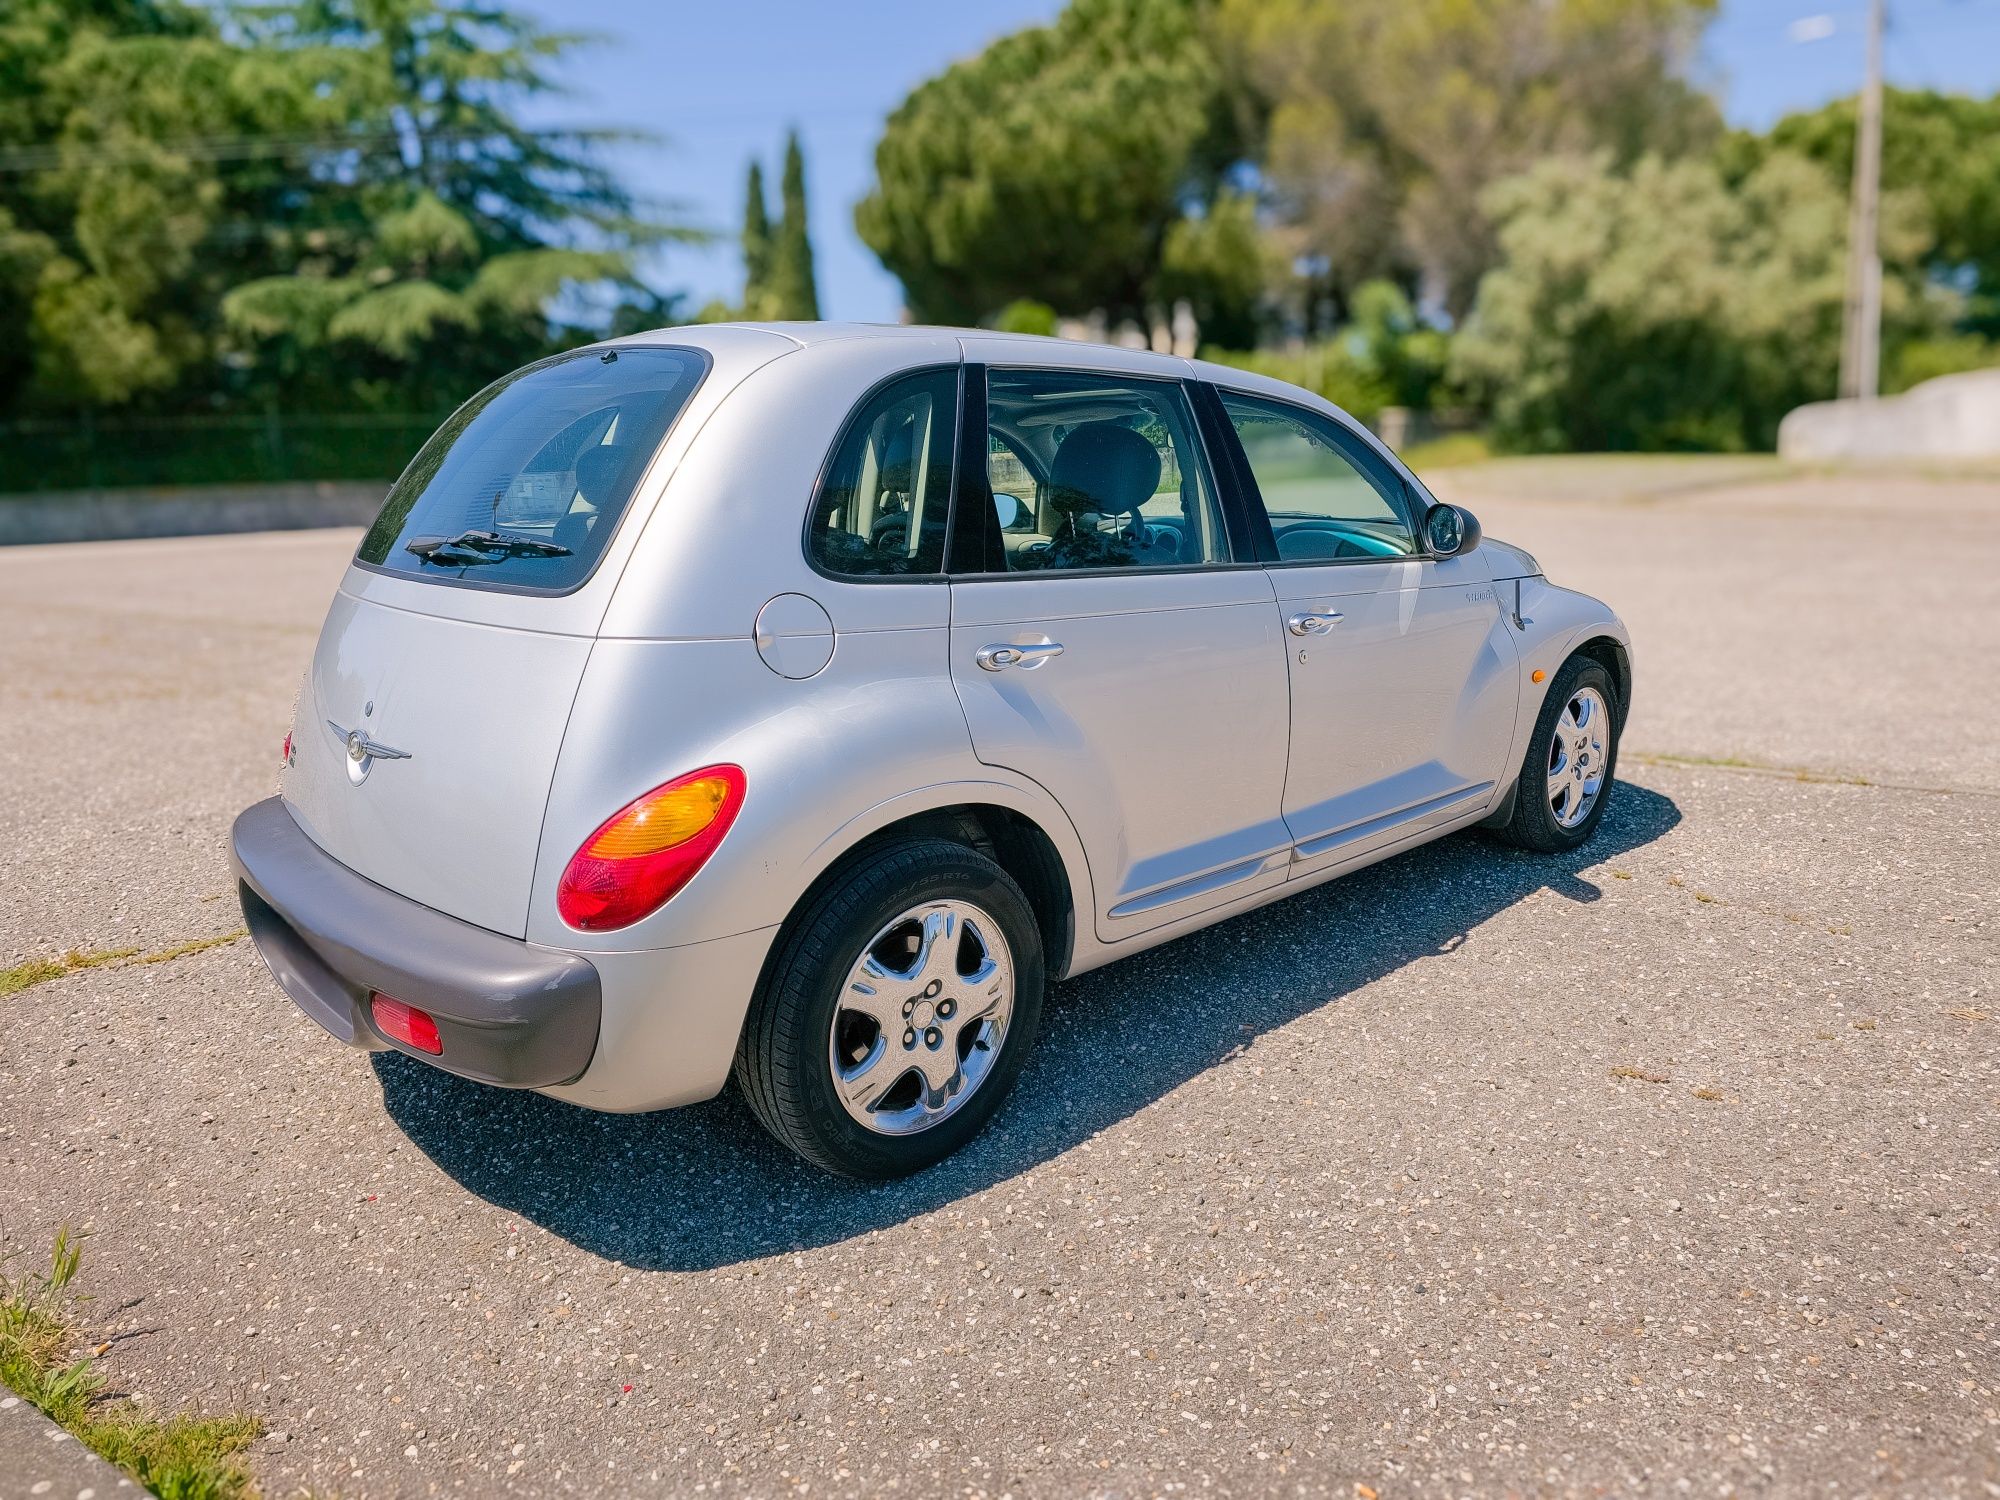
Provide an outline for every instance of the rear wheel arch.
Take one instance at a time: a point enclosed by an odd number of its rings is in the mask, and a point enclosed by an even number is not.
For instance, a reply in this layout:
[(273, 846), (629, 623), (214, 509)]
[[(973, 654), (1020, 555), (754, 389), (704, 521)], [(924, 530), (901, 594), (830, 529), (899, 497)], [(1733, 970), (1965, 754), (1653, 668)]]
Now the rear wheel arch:
[(1066, 973), (1076, 938), (1078, 899), (1070, 868), (1058, 843), (1036, 818), (1020, 810), (994, 802), (967, 800), (913, 810), (867, 831), (830, 859), (800, 894), (784, 921), (789, 928), (831, 884), (843, 878), (855, 865), (885, 845), (914, 839), (943, 838), (975, 849), (998, 863), (1022, 888), (1035, 914), (1051, 979)]

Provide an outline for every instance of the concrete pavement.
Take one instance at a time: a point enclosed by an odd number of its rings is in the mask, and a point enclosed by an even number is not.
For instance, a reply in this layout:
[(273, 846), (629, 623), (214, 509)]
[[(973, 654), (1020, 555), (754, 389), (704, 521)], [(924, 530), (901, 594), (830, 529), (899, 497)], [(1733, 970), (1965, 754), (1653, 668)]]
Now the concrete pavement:
[[(86, 970), (0, 1001), (0, 1189), (9, 1247), (37, 1251), (62, 1221), (94, 1229), (84, 1281), (119, 1333), (114, 1374), (148, 1400), (248, 1406), (274, 1430), (256, 1460), (271, 1493), (1140, 1494), (1999, 1494), (2000, 1026), (1993, 959), (2000, 892), (1999, 485), (1780, 480), (1638, 500), (1553, 496), (1509, 469), (1460, 481), (1490, 532), (1535, 550), (1554, 577), (1609, 596), (1634, 624), (1640, 680), (1626, 773), (1597, 844), (1551, 863), (1461, 837), (1062, 987), (1019, 1092), (985, 1141), (918, 1180), (875, 1188), (823, 1180), (769, 1145), (734, 1098), (654, 1117), (604, 1117), (337, 1050), (284, 1002), (245, 943)], [(235, 809), (267, 791), (295, 684), (352, 532), (16, 550), (0, 555), (0, 667), (11, 772), (0, 788), (0, 964), (80, 947), (158, 950), (235, 928), (221, 838)]]

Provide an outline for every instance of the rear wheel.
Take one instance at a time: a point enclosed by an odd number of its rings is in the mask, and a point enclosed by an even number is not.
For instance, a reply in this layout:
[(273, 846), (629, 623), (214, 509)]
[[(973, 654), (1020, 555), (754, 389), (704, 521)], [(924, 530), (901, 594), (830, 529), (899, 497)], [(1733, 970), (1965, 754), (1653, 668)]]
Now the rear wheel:
[(979, 1133), (1012, 1087), (1038, 1025), (1045, 977), (1039, 930), (1020, 887), (991, 858), (947, 839), (896, 842), (865, 856), (798, 914), (753, 1004), (738, 1050), (735, 1074), (755, 1114), (778, 1139), (826, 1170), (867, 1179), (899, 1176), (939, 1161)]
[(1535, 726), (1518, 781), (1512, 818), (1501, 834), (1508, 841), (1539, 852), (1565, 852), (1584, 844), (1601, 820), (1614, 784), (1619, 724), (1615, 686), (1605, 667), (1587, 656), (1571, 657), (1556, 674)]

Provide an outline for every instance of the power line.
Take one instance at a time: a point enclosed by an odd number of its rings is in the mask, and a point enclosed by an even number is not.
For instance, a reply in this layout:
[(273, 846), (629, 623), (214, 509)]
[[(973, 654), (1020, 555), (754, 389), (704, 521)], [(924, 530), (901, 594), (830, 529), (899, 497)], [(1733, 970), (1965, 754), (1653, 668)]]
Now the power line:
[[(402, 155), (406, 146), (418, 137), (395, 130), (324, 135), (219, 135), (145, 140), (122, 146), (51, 143), (0, 149), (0, 175), (95, 165), (141, 164), (151, 161), (161, 152), (195, 160), (223, 162), (301, 155), (340, 155), (386, 149)], [(568, 127), (519, 132), (529, 139), (609, 142), (630, 136), (630, 132), (583, 127)], [(426, 146), (450, 146), (481, 142), (509, 142), (514, 138), (498, 130), (431, 132), (420, 136)]]

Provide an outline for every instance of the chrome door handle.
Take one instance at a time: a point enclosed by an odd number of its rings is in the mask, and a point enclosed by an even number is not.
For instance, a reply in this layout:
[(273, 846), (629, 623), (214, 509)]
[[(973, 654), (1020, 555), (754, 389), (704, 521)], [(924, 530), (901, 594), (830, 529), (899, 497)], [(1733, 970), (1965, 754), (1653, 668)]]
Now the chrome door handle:
[(1287, 622), (1290, 632), (1298, 636), (1329, 634), (1344, 617), (1340, 612), (1329, 612), (1321, 613), (1308, 611), (1292, 615)]
[(1033, 670), (1063, 652), (1064, 648), (1060, 643), (1049, 642), (1042, 644), (1019, 645), (995, 643), (981, 648), (974, 655), (978, 667), (995, 673), (1015, 666), (1025, 670)]

